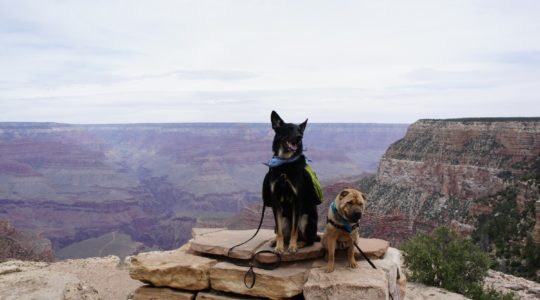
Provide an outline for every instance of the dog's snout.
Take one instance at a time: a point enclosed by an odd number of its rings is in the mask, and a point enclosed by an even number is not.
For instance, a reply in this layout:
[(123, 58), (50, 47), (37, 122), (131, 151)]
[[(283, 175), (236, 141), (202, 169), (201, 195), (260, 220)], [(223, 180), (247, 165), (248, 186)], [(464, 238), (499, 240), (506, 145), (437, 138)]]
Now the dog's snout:
[(351, 218), (352, 220), (350, 221), (356, 222), (361, 219), (362, 215), (362, 212), (360, 208), (356, 208), (352, 211)]

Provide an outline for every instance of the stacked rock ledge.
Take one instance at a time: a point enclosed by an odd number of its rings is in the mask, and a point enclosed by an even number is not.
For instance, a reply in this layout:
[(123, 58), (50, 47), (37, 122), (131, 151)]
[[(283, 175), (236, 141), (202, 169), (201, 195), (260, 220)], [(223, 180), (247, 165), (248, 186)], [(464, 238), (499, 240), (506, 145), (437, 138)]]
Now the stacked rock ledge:
[[(388, 242), (376, 239), (361, 239), (360, 246), (373, 261), (378, 269), (373, 269), (365, 260), (359, 260), (359, 268), (351, 269), (346, 266), (344, 251), (337, 253), (336, 270), (332, 273), (325, 273), (326, 261), (322, 259), (324, 252), (321, 242), (301, 249), (295, 254), (284, 254), (281, 265), (272, 271), (254, 267), (256, 281), (252, 288), (247, 288), (244, 279), (250, 260), (256, 252), (270, 249), (270, 241), (275, 237), (272, 230), (261, 230), (253, 240), (228, 252), (230, 248), (247, 240), (256, 231), (252, 230), (234, 230), (193, 228), (193, 239), (178, 250), (142, 253), (132, 258), (130, 269), (130, 277), (147, 284), (134, 292), (133, 300), (162, 299), (251, 299), (255, 298), (288, 299), (302, 294), (307, 299), (403, 299), (405, 279), (401, 272), (401, 255), (397, 249), (390, 248)], [(275, 261), (275, 257), (268, 255), (257, 255), (258, 263), (271, 263)], [(252, 277), (247, 275), (246, 279), (248, 286), (252, 281)]]

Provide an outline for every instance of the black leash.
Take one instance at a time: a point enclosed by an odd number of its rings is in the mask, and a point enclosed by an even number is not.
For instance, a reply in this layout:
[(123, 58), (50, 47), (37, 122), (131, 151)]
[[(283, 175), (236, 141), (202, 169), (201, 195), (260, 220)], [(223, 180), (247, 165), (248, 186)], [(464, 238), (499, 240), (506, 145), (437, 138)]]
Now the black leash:
[[(248, 271), (244, 274), (244, 283), (247, 289), (252, 289), (256, 282), (256, 275), (254, 271), (254, 267), (255, 267), (267, 270), (272, 270), (280, 266), (282, 259), (280, 254), (269, 250), (261, 250), (261, 251), (254, 253), (250, 259)], [(256, 256), (263, 253), (270, 253), (275, 255), (279, 258), (276, 264), (269, 267), (264, 267), (260, 265), (255, 266), (255, 260)], [(230, 248), (227, 253), (227, 257), (231, 258), (230, 257), (230, 252), (235, 248), (245, 244), (253, 239), (257, 235), (261, 228), (264, 218), (266, 206), (263, 204), (262, 212), (259, 224), (257, 229), (253, 236), (247, 240), (241, 243)], [(251, 284), (248, 285), (247, 280), (248, 276), (251, 276), (252, 280), (251, 279)]]
[(368, 257), (361, 249), (357, 244), (358, 243), (354, 243), (355, 246), (359, 251), (372, 267), (373, 269), (377, 269), (376, 267)]
[(247, 240), (241, 243), (230, 248), (229, 249), (227, 253), (227, 256), (230, 257), (230, 253), (233, 249), (237, 247), (245, 244), (254, 238), (258, 233), (262, 225), (264, 217), (266, 207), (263, 203), (263, 208), (261, 218), (257, 229), (253, 236), (251, 237)]
[[(282, 261), (281, 255), (271, 250), (261, 250), (253, 255), (250, 261), (248, 270), (245, 274), (244, 277), (244, 282), (245, 286), (249, 289), (253, 288), (256, 282), (256, 275), (253, 269), (255, 267), (266, 270), (271, 270), (275, 269), (279, 267)], [(262, 253), (268, 253), (276, 255), (278, 257), (278, 261), (273, 265), (270, 267), (264, 267), (260, 265), (255, 266), (255, 259), (257, 255), (258, 255)], [(247, 281), (248, 275), (250, 275), (252, 279), (250, 285), (248, 285)]]

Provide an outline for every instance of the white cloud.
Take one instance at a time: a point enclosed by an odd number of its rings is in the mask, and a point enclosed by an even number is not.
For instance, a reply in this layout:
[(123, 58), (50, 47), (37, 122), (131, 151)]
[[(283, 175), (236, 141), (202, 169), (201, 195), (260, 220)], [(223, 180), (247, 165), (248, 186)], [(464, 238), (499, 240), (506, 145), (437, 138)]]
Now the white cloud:
[(277, 1), (0, 1), (0, 121), (50, 121), (80, 123), (104, 122), (267, 121), (270, 110), (277, 109), (299, 121), (306, 117), (315, 122), (411, 122), (419, 118), (479, 116), (540, 116), (539, 88), (540, 18), (540, 4), (536, 1)]

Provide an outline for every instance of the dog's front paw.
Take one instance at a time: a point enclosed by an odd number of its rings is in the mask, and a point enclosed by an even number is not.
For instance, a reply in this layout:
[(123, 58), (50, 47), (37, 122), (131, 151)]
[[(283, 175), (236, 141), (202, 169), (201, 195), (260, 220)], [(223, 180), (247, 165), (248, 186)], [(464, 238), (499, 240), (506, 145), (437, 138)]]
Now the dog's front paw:
[(285, 249), (284, 244), (283, 238), (282, 238), (279, 236), (277, 236), (275, 240), (275, 247), (273, 251), (276, 253), (281, 254), (283, 253)]
[(334, 270), (334, 265), (332, 264), (333, 265), (328, 264), (326, 268), (326, 273), (332, 273)]
[(275, 253), (278, 254), (282, 254), (284, 253), (284, 249), (276, 247), (273, 249), (274, 254)]
[(349, 261), (348, 264), (349, 267), (354, 269), (358, 267), (358, 263), (357, 262), (353, 260), (354, 261)]
[(284, 252), (284, 248), (283, 246), (279, 247), (281, 246), (276, 246), (273, 250), (274, 253), (283, 254)]
[(288, 252), (292, 254), (296, 254), (298, 250), (296, 246), (289, 246), (288, 251)]

